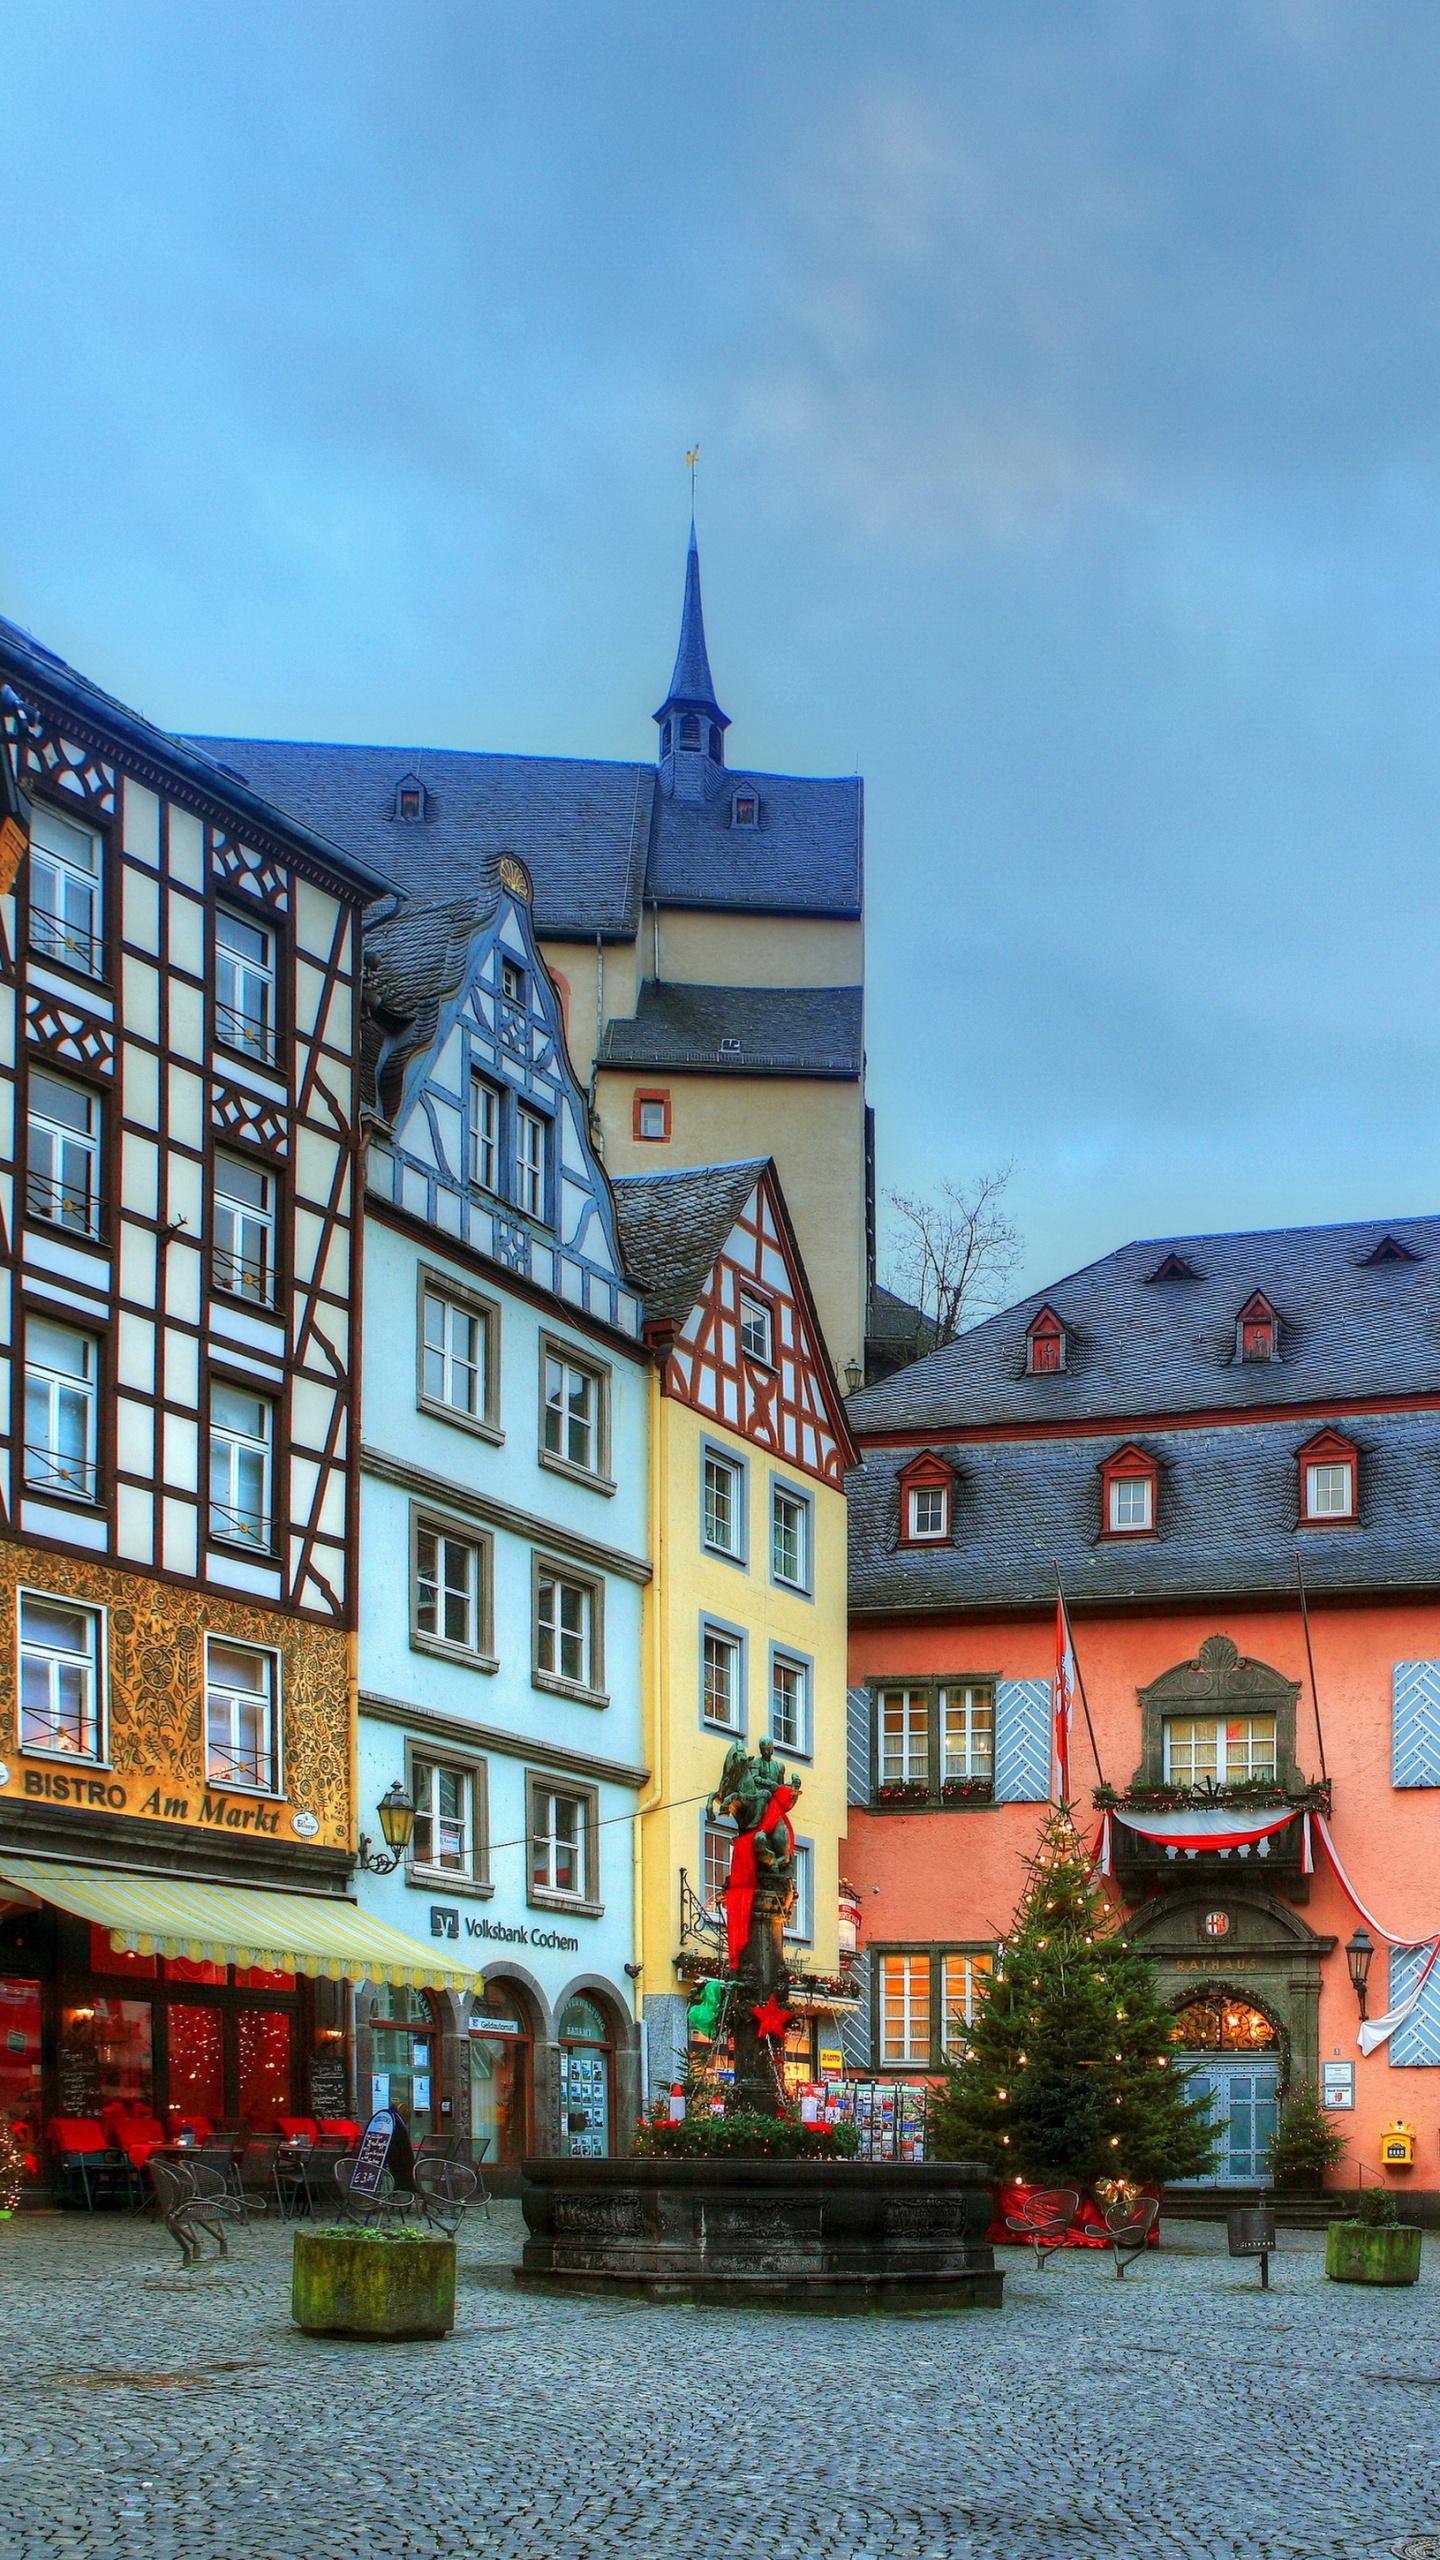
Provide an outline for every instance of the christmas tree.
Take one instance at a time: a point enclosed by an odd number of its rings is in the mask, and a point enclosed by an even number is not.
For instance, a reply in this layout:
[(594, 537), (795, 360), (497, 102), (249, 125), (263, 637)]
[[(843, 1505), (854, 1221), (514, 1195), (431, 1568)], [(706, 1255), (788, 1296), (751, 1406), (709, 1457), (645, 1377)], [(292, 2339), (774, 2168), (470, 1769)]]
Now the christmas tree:
[(1148, 2183), (1198, 2176), (1211, 2164), (1215, 2140), (1205, 2099), (1192, 2097), (1174, 2055), (1174, 2018), (1161, 2002), (1149, 1960), (1129, 1944), (1065, 1807), (1050, 1814), (995, 1977), (929, 2115), (935, 2157), (984, 2160), (1001, 2179), (1087, 2190), (1103, 2179)]

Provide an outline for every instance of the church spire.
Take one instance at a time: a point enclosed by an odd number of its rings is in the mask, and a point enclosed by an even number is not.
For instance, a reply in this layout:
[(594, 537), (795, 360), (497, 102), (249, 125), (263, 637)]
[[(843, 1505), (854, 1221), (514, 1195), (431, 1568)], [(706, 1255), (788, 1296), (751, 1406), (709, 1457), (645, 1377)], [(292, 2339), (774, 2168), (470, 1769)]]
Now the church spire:
[(660, 728), (660, 760), (671, 789), (680, 797), (704, 797), (711, 771), (724, 763), (724, 733), (730, 724), (716, 699), (705, 637), (697, 544), (693, 516), (687, 556), (679, 645), (667, 697), (653, 716)]

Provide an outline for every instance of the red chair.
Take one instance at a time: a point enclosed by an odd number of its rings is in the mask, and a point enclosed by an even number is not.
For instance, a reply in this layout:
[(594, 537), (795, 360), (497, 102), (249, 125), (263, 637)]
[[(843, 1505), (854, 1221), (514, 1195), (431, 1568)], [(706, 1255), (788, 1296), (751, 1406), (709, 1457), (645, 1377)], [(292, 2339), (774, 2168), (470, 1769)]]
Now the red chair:
[(128, 2202), (139, 2201), (139, 2178), (136, 2166), (118, 2153), (104, 2124), (96, 2120), (55, 2117), (46, 2126), (46, 2139), (56, 2156), (62, 2179), (62, 2201), (73, 2201), (78, 2187), (88, 2211), (93, 2213), (97, 2196), (114, 2195), (119, 2188)]
[(327, 2141), (344, 2141), (352, 2146), (358, 2145), (363, 2130), (357, 2121), (345, 2119), (321, 2119), (317, 2121), (317, 2136)]
[(112, 2101), (102, 2111), (101, 2121), (109, 2130), (110, 2138), (137, 2170), (143, 2168), (152, 2151), (163, 2146), (167, 2139), (163, 2126), (150, 2110), (132, 2102)]
[(275, 2128), (289, 2144), (301, 2141), (313, 2143), (318, 2137), (317, 2120), (277, 2115), (273, 2120)]

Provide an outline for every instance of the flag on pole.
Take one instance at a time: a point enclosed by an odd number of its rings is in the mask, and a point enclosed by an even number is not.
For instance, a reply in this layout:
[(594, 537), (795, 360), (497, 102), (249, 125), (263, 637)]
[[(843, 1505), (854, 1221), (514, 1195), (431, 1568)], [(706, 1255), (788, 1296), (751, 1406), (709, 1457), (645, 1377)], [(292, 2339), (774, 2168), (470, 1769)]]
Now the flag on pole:
[(1058, 1801), (1063, 1804), (1070, 1802), (1070, 1733), (1076, 1682), (1076, 1669), (1073, 1644), (1063, 1593), (1058, 1591), (1056, 1609), (1056, 1649), (1053, 1696), (1054, 1759)]

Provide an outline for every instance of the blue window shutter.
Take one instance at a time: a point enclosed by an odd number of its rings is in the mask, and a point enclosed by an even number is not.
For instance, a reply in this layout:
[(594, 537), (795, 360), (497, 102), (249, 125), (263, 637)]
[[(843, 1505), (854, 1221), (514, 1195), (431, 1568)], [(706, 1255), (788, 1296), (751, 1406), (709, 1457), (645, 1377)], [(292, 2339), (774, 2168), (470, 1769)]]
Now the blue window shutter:
[(867, 1686), (847, 1689), (847, 1802), (852, 1805), (869, 1805), (872, 1794), (871, 1769), (872, 1694)]
[(872, 2067), (872, 2030), (871, 2025), (873, 1957), (863, 1953), (855, 1963), (851, 1978), (864, 1995), (858, 2012), (842, 2016), (840, 2024), (840, 2046), (849, 2070), (868, 2072)]
[[(1432, 1970), (1417, 2005), (1407, 2020), (1394, 2029), (1387, 2043), (1387, 2058), (1393, 2067), (1440, 2066), (1440, 1962)], [(1397, 2007), (1412, 1989), (1430, 1951), (1428, 1943), (1422, 1946), (1395, 1947), (1390, 1952), (1389, 2007)]]
[(1392, 1784), (1398, 1788), (1440, 1785), (1440, 1661), (1396, 1662), (1392, 1676)]
[(1052, 1694), (1050, 1681), (1031, 1679), (997, 1682), (995, 1700), (994, 1794), (997, 1801), (1043, 1802), (1049, 1799), (1052, 1749)]

